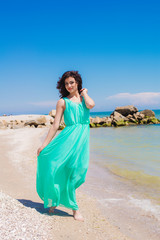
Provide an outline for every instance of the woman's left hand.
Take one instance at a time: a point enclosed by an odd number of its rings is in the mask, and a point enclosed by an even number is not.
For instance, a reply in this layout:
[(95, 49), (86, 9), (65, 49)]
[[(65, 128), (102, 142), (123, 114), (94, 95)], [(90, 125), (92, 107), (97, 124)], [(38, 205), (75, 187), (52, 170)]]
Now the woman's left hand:
[(84, 96), (85, 93), (88, 93), (88, 89), (84, 88), (80, 90), (81, 94), (81, 96)]

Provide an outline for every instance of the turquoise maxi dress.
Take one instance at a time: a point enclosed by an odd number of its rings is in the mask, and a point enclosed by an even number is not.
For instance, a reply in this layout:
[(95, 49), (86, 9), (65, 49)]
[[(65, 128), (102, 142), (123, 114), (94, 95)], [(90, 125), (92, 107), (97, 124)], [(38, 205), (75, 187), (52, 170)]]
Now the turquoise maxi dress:
[(64, 111), (64, 120), (66, 127), (55, 137), (51, 141), (40, 153), (37, 157), (37, 166), (36, 185), (36, 189), (39, 196), (44, 202), (44, 209), (52, 206), (63, 206), (75, 210), (79, 209), (76, 200), (76, 196), (75, 191), (81, 184), (85, 182), (85, 179), (88, 168), (89, 160), (89, 150), (90, 128), (89, 124), (90, 122), (90, 109), (87, 108), (83, 97), (82, 95), (83, 100), (79, 103), (75, 103), (68, 98), (64, 97), (66, 107)]

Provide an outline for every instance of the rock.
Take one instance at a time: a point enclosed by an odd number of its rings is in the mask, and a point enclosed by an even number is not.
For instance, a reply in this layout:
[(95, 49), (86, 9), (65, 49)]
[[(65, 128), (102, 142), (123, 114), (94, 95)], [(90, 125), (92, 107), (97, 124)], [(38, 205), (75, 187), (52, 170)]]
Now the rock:
[[(24, 125), (25, 126), (29, 125), (30, 126), (34, 125), (36, 128), (39, 124), (35, 121), (37, 120), (29, 120), (31, 121), (26, 121)], [(42, 125), (42, 124), (41, 123), (41, 125)]]
[(142, 120), (145, 116), (145, 115), (139, 112), (135, 113), (134, 112), (133, 117), (137, 120)]
[(101, 117), (99, 123), (102, 124), (106, 122), (107, 118), (106, 117), (102, 117), (102, 119)]
[(36, 119), (37, 124), (39, 125), (43, 124), (42, 125), (46, 123), (47, 121), (45, 116), (44, 115), (40, 116), (40, 117)]
[(112, 121), (111, 117), (106, 117), (106, 119), (105, 124), (106, 122), (109, 126), (110, 125)]
[(42, 128), (43, 126), (42, 125), (38, 125), (37, 128)]
[(156, 119), (152, 118), (151, 121), (153, 124), (158, 124), (159, 123), (158, 119), (154, 118)]
[(91, 123), (100, 123), (101, 122), (101, 118), (100, 117), (96, 117), (94, 118), (93, 118)]
[(20, 120), (15, 120), (15, 124), (17, 125), (22, 123), (21, 122)]
[(8, 126), (13, 129), (18, 129), (24, 127), (24, 125), (20, 125), (19, 123), (19, 125), (15, 124), (16, 125)]
[(126, 116), (128, 117), (127, 118), (129, 119), (133, 117), (134, 116), (130, 114)]
[(134, 126), (138, 124), (133, 122), (132, 122), (128, 122), (129, 127), (130, 126)]
[(148, 119), (146, 118), (145, 118), (141, 120), (140, 123), (141, 124), (147, 124), (148, 123)]
[(128, 118), (124, 117), (123, 115), (116, 111), (115, 111), (111, 114), (113, 117), (113, 121), (122, 121), (120, 120), (128, 121)]
[(107, 122), (109, 123), (103, 123), (102, 126), (105, 127), (111, 127), (111, 122)]
[[(50, 127), (52, 124), (49, 122), (45, 123), (46, 128), (47, 127)], [(40, 125), (43, 126), (45, 125)]]
[(90, 118), (90, 123), (94, 123), (95, 118), (91, 117)]
[(51, 110), (49, 113), (50, 116), (54, 118), (55, 118), (56, 112), (56, 110)]
[(97, 122), (96, 127), (102, 127), (102, 125), (98, 123)]
[(48, 120), (48, 116), (43, 115), (39, 117), (25, 122), (24, 125), (24, 126), (28, 125), (36, 127), (38, 127), (38, 125), (44, 125), (42, 126), (49, 125), (50, 125), (50, 117)]
[[(43, 115), (34, 114), (30, 115), (20, 115), (6, 116), (8, 117), (1, 116), (0, 119), (1, 123), (7, 127), (13, 129), (15, 129), (25, 127), (28, 125), (29, 127), (32, 126), (37, 127), (39, 125), (43, 125), (43, 126), (47, 125), (47, 126), (52, 124), (50, 122), (52, 118), (53, 122), (54, 120), (51, 116), (47, 115)], [(1, 129), (1, 125), (0, 127)]]
[(150, 117), (149, 119), (148, 117), (148, 123), (158, 124), (159, 123), (158, 119), (154, 117)]
[[(26, 128), (30, 128), (30, 125), (25, 125), (27, 126), (23, 126)], [(39, 126), (40, 126), (40, 125), (39, 124)]]
[(112, 122), (114, 126), (118, 127), (119, 126), (125, 126), (126, 124), (124, 120), (125, 119), (122, 119), (118, 121), (113, 120), (113, 122)]
[(108, 117), (101, 117), (103, 118), (97, 117), (94, 118), (90, 117), (90, 123), (92, 123), (97, 124), (97, 123), (102, 125), (103, 124), (105, 123), (110, 124), (112, 120), (111, 118), (107, 116)]
[(138, 112), (138, 110), (135, 106), (131, 105), (127, 105), (127, 106), (118, 107), (114, 110), (117, 112), (118, 112), (124, 116), (126, 116), (130, 114), (132, 115), (137, 112)]
[(50, 124), (53, 124), (54, 120), (53, 118), (51, 119), (50, 120)]
[(138, 124), (138, 121), (132, 117), (132, 118), (129, 119), (129, 121), (134, 123)]
[(58, 130), (62, 130), (66, 127), (65, 126), (60, 125)]
[(90, 127), (93, 128), (97, 126), (93, 123), (90, 123)]
[(145, 109), (147, 110), (140, 111), (140, 114), (144, 114), (145, 118), (146, 116), (151, 117), (155, 117), (155, 113), (151, 110)]
[[(113, 111), (109, 118), (109, 116), (108, 116), (100, 118), (98, 116), (94, 118), (90, 116), (90, 126), (91, 128), (96, 127), (100, 127), (121, 126), (129, 125), (144, 124), (155, 124), (160, 123), (160, 120), (156, 119), (155, 117), (155, 113), (151, 110), (144, 110), (140, 112), (132, 105), (121, 107), (115, 108), (118, 110)], [(31, 127), (36, 128), (49, 127), (54, 123), (54, 119), (56, 112), (56, 110), (52, 110), (49, 115), (36, 115), (38, 114), (27, 115), (3, 116), (0, 117), (0, 129), (16, 129), (24, 127)], [(60, 124), (59, 129), (60, 130), (61, 130), (65, 127), (64, 116), (63, 114)], [(122, 114), (119, 112), (117, 111), (120, 111), (124, 113)]]

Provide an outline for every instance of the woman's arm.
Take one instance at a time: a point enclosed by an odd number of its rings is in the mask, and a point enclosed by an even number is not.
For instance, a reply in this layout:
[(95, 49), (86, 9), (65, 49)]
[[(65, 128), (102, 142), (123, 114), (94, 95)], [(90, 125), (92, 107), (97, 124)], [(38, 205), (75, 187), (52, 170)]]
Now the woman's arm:
[(88, 109), (92, 109), (95, 105), (95, 103), (92, 98), (88, 96), (87, 91), (88, 93), (88, 89), (84, 88), (79, 91), (81, 91), (81, 95), (84, 97), (86, 106)]
[(56, 106), (56, 113), (54, 121), (48, 132), (48, 133), (42, 145), (37, 151), (37, 155), (39, 155), (39, 154), (43, 149), (44, 148), (47, 146), (55, 135), (58, 129), (63, 115), (64, 109), (64, 101), (63, 99), (59, 99)]

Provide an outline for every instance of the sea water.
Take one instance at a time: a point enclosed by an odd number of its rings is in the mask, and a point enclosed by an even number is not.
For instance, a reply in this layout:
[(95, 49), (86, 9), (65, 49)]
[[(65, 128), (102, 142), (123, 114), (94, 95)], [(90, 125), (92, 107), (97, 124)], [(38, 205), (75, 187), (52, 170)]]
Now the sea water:
[(136, 184), (139, 189), (146, 197), (154, 199), (160, 204), (160, 133), (160, 124), (155, 124), (151, 125), (125, 126), (116, 128), (114, 127), (106, 127), (92, 128), (91, 130), (90, 145), (91, 151), (94, 157), (92, 160), (95, 163), (100, 165), (104, 168), (108, 169), (113, 173), (123, 178)]

